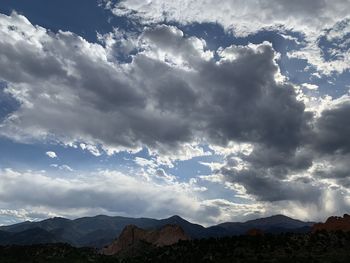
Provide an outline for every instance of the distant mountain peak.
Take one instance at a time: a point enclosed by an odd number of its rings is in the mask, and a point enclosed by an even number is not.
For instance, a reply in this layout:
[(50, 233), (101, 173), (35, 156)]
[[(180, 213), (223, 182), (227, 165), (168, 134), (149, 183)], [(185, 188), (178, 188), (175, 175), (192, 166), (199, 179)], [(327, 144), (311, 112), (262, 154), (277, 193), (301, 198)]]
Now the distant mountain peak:
[(180, 220), (187, 221), (178, 215), (174, 215), (170, 217), (167, 219)]
[(288, 219), (297, 220), (295, 219), (294, 219), (285, 215), (281, 214), (275, 214), (277, 215), (273, 215), (260, 218), (256, 219), (257, 220), (272, 219)]
[(265, 223), (274, 223), (272, 224), (279, 223), (299, 223), (297, 222), (306, 223), (302, 221), (301, 220), (292, 218), (282, 214), (276, 214), (278, 215), (274, 215), (266, 217), (256, 219), (247, 221), (245, 222), (248, 223), (258, 222)]
[[(277, 215), (273, 215), (269, 217), (271, 218), (286, 218), (291, 219), (291, 217), (289, 217), (283, 214), (275, 214)], [(266, 218), (270, 218), (268, 217), (266, 217)]]
[(53, 217), (49, 219), (46, 220), (50, 220), (65, 221), (69, 221), (71, 220), (63, 217), (61, 217), (57, 216), (59, 217)]

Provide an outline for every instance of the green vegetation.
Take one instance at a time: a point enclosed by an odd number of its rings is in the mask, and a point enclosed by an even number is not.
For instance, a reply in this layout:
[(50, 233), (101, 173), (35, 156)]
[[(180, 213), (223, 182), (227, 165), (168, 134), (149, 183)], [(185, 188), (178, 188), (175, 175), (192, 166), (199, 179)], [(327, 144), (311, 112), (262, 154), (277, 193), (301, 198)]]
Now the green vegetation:
[(338, 263), (343, 262), (350, 262), (350, 233), (340, 232), (329, 233), (329, 232), (322, 231), (314, 234), (289, 234), (254, 236), (240, 236), (214, 239), (216, 238), (188, 241), (182, 241), (172, 246), (151, 249), (149, 246), (144, 246), (144, 249), (131, 249), (126, 253), (117, 257), (100, 255), (96, 250), (88, 248), (74, 248), (68, 245), (62, 244), (57, 244), (19, 247), (21, 246), (14, 246), (0, 247), (0, 263), (19, 263), (24, 262), (29, 263), (88, 262), (95, 262), (136, 263), (153, 262), (151, 263), (163, 262), (167, 263), (178, 262), (213, 262), (217, 263), (240, 262), (248, 263), (253, 262), (288, 262), (292, 263), (305, 262), (309, 263), (316, 262)]

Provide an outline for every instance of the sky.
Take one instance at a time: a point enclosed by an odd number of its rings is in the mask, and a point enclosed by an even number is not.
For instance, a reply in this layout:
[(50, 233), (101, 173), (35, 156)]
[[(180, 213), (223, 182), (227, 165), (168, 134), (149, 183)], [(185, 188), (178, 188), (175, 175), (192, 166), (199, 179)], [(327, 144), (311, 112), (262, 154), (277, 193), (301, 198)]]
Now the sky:
[(164, 218), (177, 214), (187, 219), (207, 226), (227, 221), (240, 221), (277, 214), (282, 214), (304, 220), (322, 220), (331, 215), (340, 215), (350, 211), (350, 2), (346, 0), (220, 0), (180, 0), (176, 1), (156, 0), (64, 0), (58, 1), (36, 0), (1, 0), (0, 5), (0, 225), (59, 216), (73, 218), (102, 214), (136, 217)]

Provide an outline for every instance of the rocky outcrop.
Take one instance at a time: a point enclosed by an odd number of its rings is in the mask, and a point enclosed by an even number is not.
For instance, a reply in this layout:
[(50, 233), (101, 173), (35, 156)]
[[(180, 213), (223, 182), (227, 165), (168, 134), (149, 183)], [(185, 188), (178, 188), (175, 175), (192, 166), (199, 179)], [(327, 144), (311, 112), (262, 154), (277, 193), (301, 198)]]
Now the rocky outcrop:
[(332, 231), (350, 231), (350, 215), (346, 214), (345, 213), (343, 217), (338, 217), (332, 216), (334, 217), (329, 217), (325, 223), (319, 223), (315, 224), (312, 228), (312, 232), (321, 231), (321, 230)]
[(158, 230), (145, 230), (138, 227), (134, 225), (127, 225), (124, 229), (117, 240), (116, 240), (110, 245), (106, 247), (101, 252), (106, 255), (114, 255), (119, 253), (123, 251), (130, 250), (142, 244), (146, 244), (151, 245), (156, 247), (160, 247), (174, 244), (181, 240), (189, 240), (189, 237), (185, 233), (181, 227), (177, 225), (167, 225)]

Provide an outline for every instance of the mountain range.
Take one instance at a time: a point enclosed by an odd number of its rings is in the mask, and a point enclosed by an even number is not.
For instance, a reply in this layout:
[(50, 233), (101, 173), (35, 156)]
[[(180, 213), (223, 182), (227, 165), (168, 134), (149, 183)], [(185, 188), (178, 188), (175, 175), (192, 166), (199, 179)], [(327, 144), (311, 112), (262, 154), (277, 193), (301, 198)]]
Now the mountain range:
[(128, 225), (133, 225), (143, 229), (160, 229), (167, 225), (179, 225), (191, 239), (231, 236), (244, 234), (252, 228), (257, 228), (267, 233), (279, 233), (283, 232), (304, 233), (309, 232), (314, 224), (313, 222), (305, 222), (287, 217), (283, 215), (279, 215), (242, 222), (229, 222), (209, 227), (205, 227), (198, 224), (192, 223), (178, 216), (173, 216), (165, 219), (137, 218), (122, 217), (118, 216), (114, 217), (102, 215), (92, 217), (85, 217), (72, 220), (58, 217), (52, 218), (37, 222), (31, 222), (27, 221), (22, 223), (0, 227), (0, 245), (27, 245), (49, 243), (67, 243), (73, 246), (80, 247), (92, 247), (101, 248), (110, 244), (119, 236), (124, 228)]

